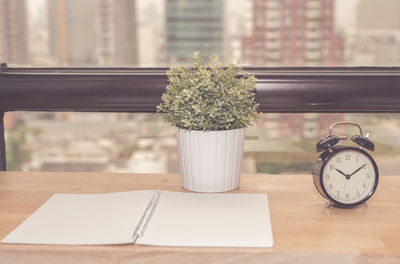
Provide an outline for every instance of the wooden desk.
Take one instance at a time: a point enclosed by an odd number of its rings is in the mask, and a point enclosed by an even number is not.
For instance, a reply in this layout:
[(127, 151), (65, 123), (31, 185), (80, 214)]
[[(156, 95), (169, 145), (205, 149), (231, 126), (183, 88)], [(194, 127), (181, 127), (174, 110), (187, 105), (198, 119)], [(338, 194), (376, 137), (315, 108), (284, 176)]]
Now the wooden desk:
[[(140, 263), (308, 263), (386, 263), (400, 263), (400, 177), (381, 177), (378, 190), (368, 203), (368, 208), (362, 207), (351, 210), (332, 208), (325, 209), (323, 200), (314, 188), (311, 175), (264, 175), (242, 175), (241, 187), (233, 192), (255, 192), (268, 193), (274, 239), (275, 243), (274, 248), (192, 248), (137, 246), (133, 245), (113, 246), (55, 246), (33, 245), (0, 245), (0, 263)], [(98, 193), (147, 189), (159, 189), (175, 191), (185, 191), (180, 187), (178, 175), (166, 174), (161, 175), (149, 174), (125, 174), (6, 172), (0, 172), (0, 240), (4, 237), (33, 212), (54, 193)]]

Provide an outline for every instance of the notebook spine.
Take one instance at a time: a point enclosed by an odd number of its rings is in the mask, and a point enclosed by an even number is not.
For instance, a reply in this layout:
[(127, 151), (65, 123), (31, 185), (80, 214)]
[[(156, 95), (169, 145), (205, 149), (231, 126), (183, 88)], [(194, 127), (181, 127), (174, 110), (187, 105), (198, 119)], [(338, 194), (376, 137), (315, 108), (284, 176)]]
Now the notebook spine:
[(149, 203), (139, 223), (132, 236), (133, 240), (134, 245), (135, 244), (139, 237), (143, 236), (143, 235), (148, 224), (154, 211), (157, 206), (161, 192), (160, 190), (157, 190), (154, 194), (151, 201)]

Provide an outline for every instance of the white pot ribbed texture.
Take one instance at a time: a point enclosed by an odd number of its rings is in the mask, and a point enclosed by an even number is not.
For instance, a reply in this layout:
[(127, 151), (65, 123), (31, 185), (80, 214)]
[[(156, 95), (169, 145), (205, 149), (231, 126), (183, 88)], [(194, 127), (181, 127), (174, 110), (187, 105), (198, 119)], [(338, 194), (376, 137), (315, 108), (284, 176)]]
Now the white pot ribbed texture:
[(199, 192), (223, 192), (235, 189), (239, 187), (241, 166), (242, 162), (244, 140), (245, 128), (238, 129), (215, 131), (192, 131), (176, 128), (178, 150), (179, 154), (182, 187), (188, 190)]

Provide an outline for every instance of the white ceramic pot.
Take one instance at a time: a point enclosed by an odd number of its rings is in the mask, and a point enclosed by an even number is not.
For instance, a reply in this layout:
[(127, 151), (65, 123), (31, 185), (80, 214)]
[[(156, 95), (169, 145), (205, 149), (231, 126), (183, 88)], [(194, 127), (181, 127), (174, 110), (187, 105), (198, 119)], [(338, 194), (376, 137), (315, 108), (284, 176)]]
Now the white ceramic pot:
[(242, 162), (245, 128), (239, 129), (215, 131), (192, 131), (176, 128), (180, 164), (181, 180), (182, 187), (188, 190), (199, 192), (223, 192), (239, 188), (241, 164)]

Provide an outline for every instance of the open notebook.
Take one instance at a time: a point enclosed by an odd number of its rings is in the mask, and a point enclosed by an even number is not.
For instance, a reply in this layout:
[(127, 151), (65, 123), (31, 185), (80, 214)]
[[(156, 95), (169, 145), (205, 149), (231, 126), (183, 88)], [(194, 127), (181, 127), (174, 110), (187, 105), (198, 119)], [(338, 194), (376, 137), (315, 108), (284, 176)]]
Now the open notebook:
[(127, 244), (134, 243), (141, 245), (176, 246), (209, 246), (244, 247), (272, 247), (273, 241), (267, 198), (266, 194), (205, 194), (147, 190), (101, 194), (55, 194), (35, 212), (7, 236), (3, 239), (2, 243), (85, 245)]

